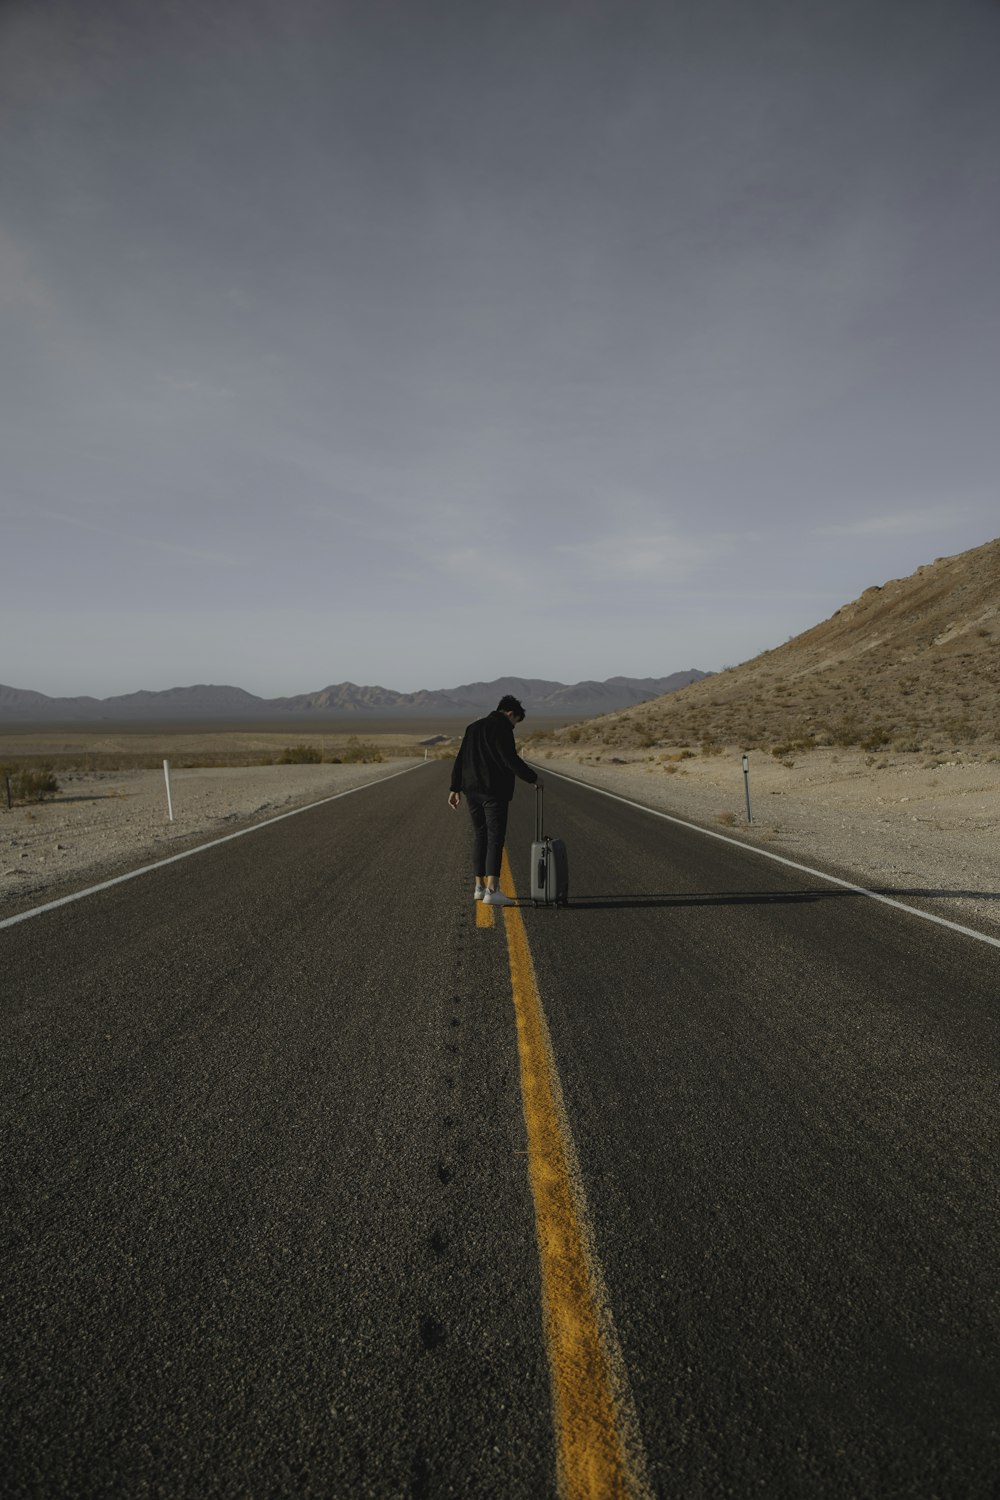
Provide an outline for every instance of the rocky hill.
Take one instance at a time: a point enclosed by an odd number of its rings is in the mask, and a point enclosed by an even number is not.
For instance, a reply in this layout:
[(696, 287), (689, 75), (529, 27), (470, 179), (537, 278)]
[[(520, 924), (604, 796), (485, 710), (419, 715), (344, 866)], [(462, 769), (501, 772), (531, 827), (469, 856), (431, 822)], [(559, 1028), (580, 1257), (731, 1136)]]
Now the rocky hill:
[(912, 576), (872, 587), (827, 620), (781, 646), (673, 694), (559, 732), (559, 738), (633, 748), (656, 745), (694, 746), (717, 743), (744, 747), (821, 744), (937, 750), (1000, 743), (1000, 542), (999, 538), (980, 547), (921, 567)]
[(199, 685), (156, 691), (143, 691), (102, 699), (90, 697), (51, 698), (37, 692), (0, 685), (0, 725), (47, 722), (81, 723), (103, 721), (275, 721), (276, 728), (291, 720), (299, 729), (315, 719), (354, 716), (360, 718), (436, 716), (447, 719), (469, 718), (495, 707), (502, 695), (512, 693), (522, 701), (530, 714), (554, 718), (591, 714), (622, 708), (659, 696), (707, 676), (694, 668), (661, 678), (614, 677), (604, 682), (586, 681), (571, 685), (553, 681), (507, 677), (488, 682), (477, 682), (453, 688), (402, 693), (381, 687), (342, 682), (312, 693), (271, 699), (260, 698), (233, 686)]
[(601, 682), (589, 680), (570, 685), (555, 681), (510, 677), (464, 684), (451, 689), (425, 690), (404, 694), (378, 687), (363, 687), (349, 682), (331, 686), (314, 693), (270, 700), (271, 705), (286, 711), (301, 712), (370, 713), (419, 711), (424, 714), (439, 712), (461, 715), (493, 709), (502, 695), (514, 694), (530, 713), (552, 716), (576, 713), (587, 714), (621, 708), (666, 694), (708, 675), (692, 668), (660, 679), (617, 677)]

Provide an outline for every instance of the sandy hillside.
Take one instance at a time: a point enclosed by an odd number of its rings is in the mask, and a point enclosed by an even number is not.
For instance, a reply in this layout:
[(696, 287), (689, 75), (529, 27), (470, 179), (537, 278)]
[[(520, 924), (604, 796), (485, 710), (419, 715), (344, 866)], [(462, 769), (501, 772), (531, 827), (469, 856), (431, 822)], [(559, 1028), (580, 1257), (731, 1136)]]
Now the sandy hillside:
[(605, 715), (559, 732), (558, 742), (610, 747), (697, 746), (704, 742), (768, 748), (805, 741), (875, 749), (943, 751), (1000, 744), (1000, 538), (978, 548), (928, 564), (909, 577), (873, 587), (824, 622), (779, 647), (703, 681), (620, 713)]

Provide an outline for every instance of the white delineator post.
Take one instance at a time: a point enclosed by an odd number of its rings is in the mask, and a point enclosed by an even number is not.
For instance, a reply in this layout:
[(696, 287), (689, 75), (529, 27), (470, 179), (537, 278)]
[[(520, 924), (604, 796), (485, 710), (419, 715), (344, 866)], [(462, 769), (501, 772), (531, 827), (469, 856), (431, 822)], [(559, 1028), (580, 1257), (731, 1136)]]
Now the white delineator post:
[(165, 759), (163, 763), (165, 779), (168, 811), (168, 821), (174, 821), (171, 794), (169, 761)]
[(751, 803), (749, 783), (749, 760), (748, 756), (745, 752), (742, 757), (742, 765), (745, 782), (745, 788), (747, 815), (748, 824), (752, 824), (752, 818)]

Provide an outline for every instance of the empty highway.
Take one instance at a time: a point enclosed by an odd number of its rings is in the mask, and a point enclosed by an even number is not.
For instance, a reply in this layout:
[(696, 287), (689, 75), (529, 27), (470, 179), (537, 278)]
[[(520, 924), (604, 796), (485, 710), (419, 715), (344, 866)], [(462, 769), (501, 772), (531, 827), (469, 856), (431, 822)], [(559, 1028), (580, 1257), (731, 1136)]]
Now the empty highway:
[[(571, 851), (571, 906), (486, 913), (472, 903), (467, 814), (447, 809), (447, 767), (431, 763), (0, 930), (2, 1006), (2, 1472), (7, 1496), (312, 1497), (780, 1496), (967, 1500), (994, 1495), (1000, 1455), (997, 1065), (1000, 1049), (1000, 949), (555, 777), (547, 778), (547, 820)], [(526, 893), (533, 795), (519, 784), (509, 831), (510, 879)]]

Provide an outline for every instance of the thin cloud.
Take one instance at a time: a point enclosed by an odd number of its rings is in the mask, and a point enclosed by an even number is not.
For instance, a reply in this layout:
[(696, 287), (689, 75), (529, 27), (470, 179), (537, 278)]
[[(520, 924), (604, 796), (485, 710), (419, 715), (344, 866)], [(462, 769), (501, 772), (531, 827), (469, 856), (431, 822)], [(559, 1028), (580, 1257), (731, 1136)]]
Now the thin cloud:
[(31, 264), (31, 258), (10, 234), (0, 229), (0, 306), (14, 311), (49, 312), (55, 308), (55, 300), (50, 290)]
[(531, 597), (536, 592), (538, 581), (530, 559), (511, 557), (506, 551), (498, 552), (490, 546), (441, 546), (436, 549), (425, 544), (423, 548), (424, 562), (435, 568), (439, 575), (462, 585), (465, 590), (485, 601), (501, 602), (505, 597)]
[(215, 399), (232, 400), (236, 395), (232, 389), (217, 382), (194, 376), (170, 375), (163, 375), (160, 380), (169, 391), (183, 397), (191, 397), (201, 400), (211, 400)]
[(817, 536), (849, 538), (907, 536), (948, 530), (954, 527), (955, 523), (965, 519), (966, 512), (950, 504), (946, 507), (915, 510), (863, 517), (855, 520), (819, 528), (814, 532)]
[(553, 550), (567, 561), (606, 577), (643, 579), (668, 577), (672, 582), (679, 582), (695, 574), (719, 552), (718, 540), (722, 541), (724, 551), (729, 551), (728, 538), (714, 539), (712, 545), (698, 538), (681, 537), (674, 533), (659, 532), (642, 534), (604, 535), (586, 542), (558, 545)]

